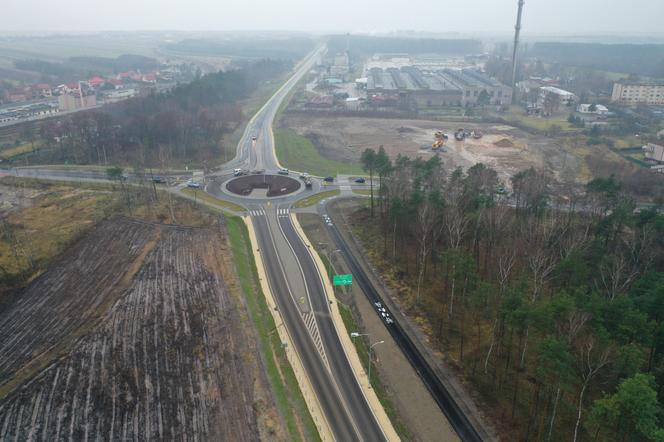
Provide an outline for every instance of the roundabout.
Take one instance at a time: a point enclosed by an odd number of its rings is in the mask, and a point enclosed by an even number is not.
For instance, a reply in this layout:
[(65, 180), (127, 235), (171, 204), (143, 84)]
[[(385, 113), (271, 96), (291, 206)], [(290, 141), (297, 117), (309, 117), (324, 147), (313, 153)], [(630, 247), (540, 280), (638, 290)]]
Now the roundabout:
[(250, 175), (234, 178), (226, 182), (223, 186), (228, 192), (242, 197), (257, 198), (265, 197), (269, 198), (280, 197), (294, 193), (301, 189), (304, 185), (298, 180), (287, 176), (279, 175), (257, 174), (255, 175)]

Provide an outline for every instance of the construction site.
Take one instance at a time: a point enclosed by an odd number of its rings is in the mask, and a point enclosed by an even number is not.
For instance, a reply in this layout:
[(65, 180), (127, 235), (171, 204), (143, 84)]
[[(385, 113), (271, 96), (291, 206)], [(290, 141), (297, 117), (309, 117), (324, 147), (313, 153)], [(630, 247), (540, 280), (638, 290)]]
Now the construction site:
[(0, 440), (230, 440), (287, 439), (262, 363), (256, 336), (243, 298), (228, 287), (235, 273), (222, 226), (190, 227), (150, 223), (131, 218), (117, 217), (99, 223), (54, 261), (50, 267), (30, 283), (0, 315)]
[(458, 167), (467, 168), (477, 163), (483, 163), (495, 169), (505, 184), (509, 186), (509, 178), (517, 172), (530, 167), (547, 169), (559, 176), (570, 173), (576, 177), (578, 166), (576, 158), (569, 155), (551, 138), (527, 133), (515, 127), (488, 123), (462, 123), (450, 121), (416, 120), (389, 118), (360, 118), (306, 115), (292, 113), (285, 116), (283, 124), (312, 141), (321, 156), (336, 161), (359, 163), (361, 154), (367, 148), (383, 147), (393, 160), (400, 154), (412, 158), (421, 157), (425, 159), (438, 154), (447, 170), (452, 170)]

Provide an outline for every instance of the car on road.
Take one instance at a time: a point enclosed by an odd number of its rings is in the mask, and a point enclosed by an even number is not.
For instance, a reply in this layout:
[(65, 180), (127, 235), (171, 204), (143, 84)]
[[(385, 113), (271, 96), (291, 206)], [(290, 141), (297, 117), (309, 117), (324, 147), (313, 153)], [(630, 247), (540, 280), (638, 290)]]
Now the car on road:
[(186, 184), (188, 188), (195, 188), (197, 189), (201, 187), (200, 183), (197, 182), (192, 180), (188, 180)]
[(365, 178), (361, 177), (359, 177), (354, 180), (355, 184), (356, 183), (362, 184), (366, 182)]
[(242, 169), (238, 168), (237, 168), (235, 169), (234, 170), (233, 175), (236, 177), (243, 175), (244, 175), (244, 171)]
[(312, 188), (312, 182), (310, 178), (308, 178), (305, 180), (305, 184), (306, 188)]
[(251, 138), (252, 141), (256, 141), (257, 140), (257, 136), (255, 135), (254, 134)]
[(277, 173), (281, 175), (289, 175), (289, 169), (285, 168), (280, 168)]
[(262, 174), (266, 171), (263, 169), (256, 169), (251, 171), (251, 174), (258, 175), (258, 174)]
[(166, 180), (161, 176), (153, 176), (152, 180), (154, 183), (158, 183), (161, 184), (166, 182)]
[(324, 181), (327, 182), (334, 182), (334, 178), (332, 176), (328, 176), (324, 178)]
[(310, 175), (307, 173), (304, 172), (299, 175), (300, 180), (301, 179), (306, 180), (310, 178)]

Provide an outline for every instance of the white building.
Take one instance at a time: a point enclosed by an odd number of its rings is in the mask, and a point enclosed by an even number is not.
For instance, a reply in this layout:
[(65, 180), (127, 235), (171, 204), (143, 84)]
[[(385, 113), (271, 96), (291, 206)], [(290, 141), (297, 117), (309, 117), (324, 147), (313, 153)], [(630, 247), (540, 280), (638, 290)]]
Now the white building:
[(579, 98), (573, 93), (556, 87), (550, 86), (544, 86), (539, 88), (540, 92), (540, 101), (544, 101), (545, 97), (548, 95), (556, 95), (560, 99), (560, 103), (566, 105), (574, 103)]
[(588, 114), (607, 115), (609, 113), (608, 108), (600, 104), (596, 104), (594, 110), (591, 110), (592, 104), (579, 104), (577, 107), (577, 112), (581, 113)]
[(614, 83), (611, 101), (628, 105), (644, 104), (649, 105), (664, 105), (664, 84), (630, 83), (620, 83)]
[(110, 103), (115, 103), (135, 97), (137, 95), (137, 91), (132, 88), (127, 89), (121, 89), (105, 92), (102, 95), (103, 102), (107, 104)]

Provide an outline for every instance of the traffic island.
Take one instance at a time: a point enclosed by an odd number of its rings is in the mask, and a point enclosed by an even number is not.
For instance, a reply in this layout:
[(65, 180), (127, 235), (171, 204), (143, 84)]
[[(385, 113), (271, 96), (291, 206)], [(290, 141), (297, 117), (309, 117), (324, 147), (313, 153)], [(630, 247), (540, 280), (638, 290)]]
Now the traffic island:
[(255, 189), (267, 189), (267, 198), (284, 196), (295, 192), (301, 188), (302, 184), (299, 180), (287, 176), (277, 175), (256, 174), (252, 175), (244, 176), (232, 179), (226, 183), (225, 187), (230, 192), (237, 195), (246, 197), (250, 196)]

